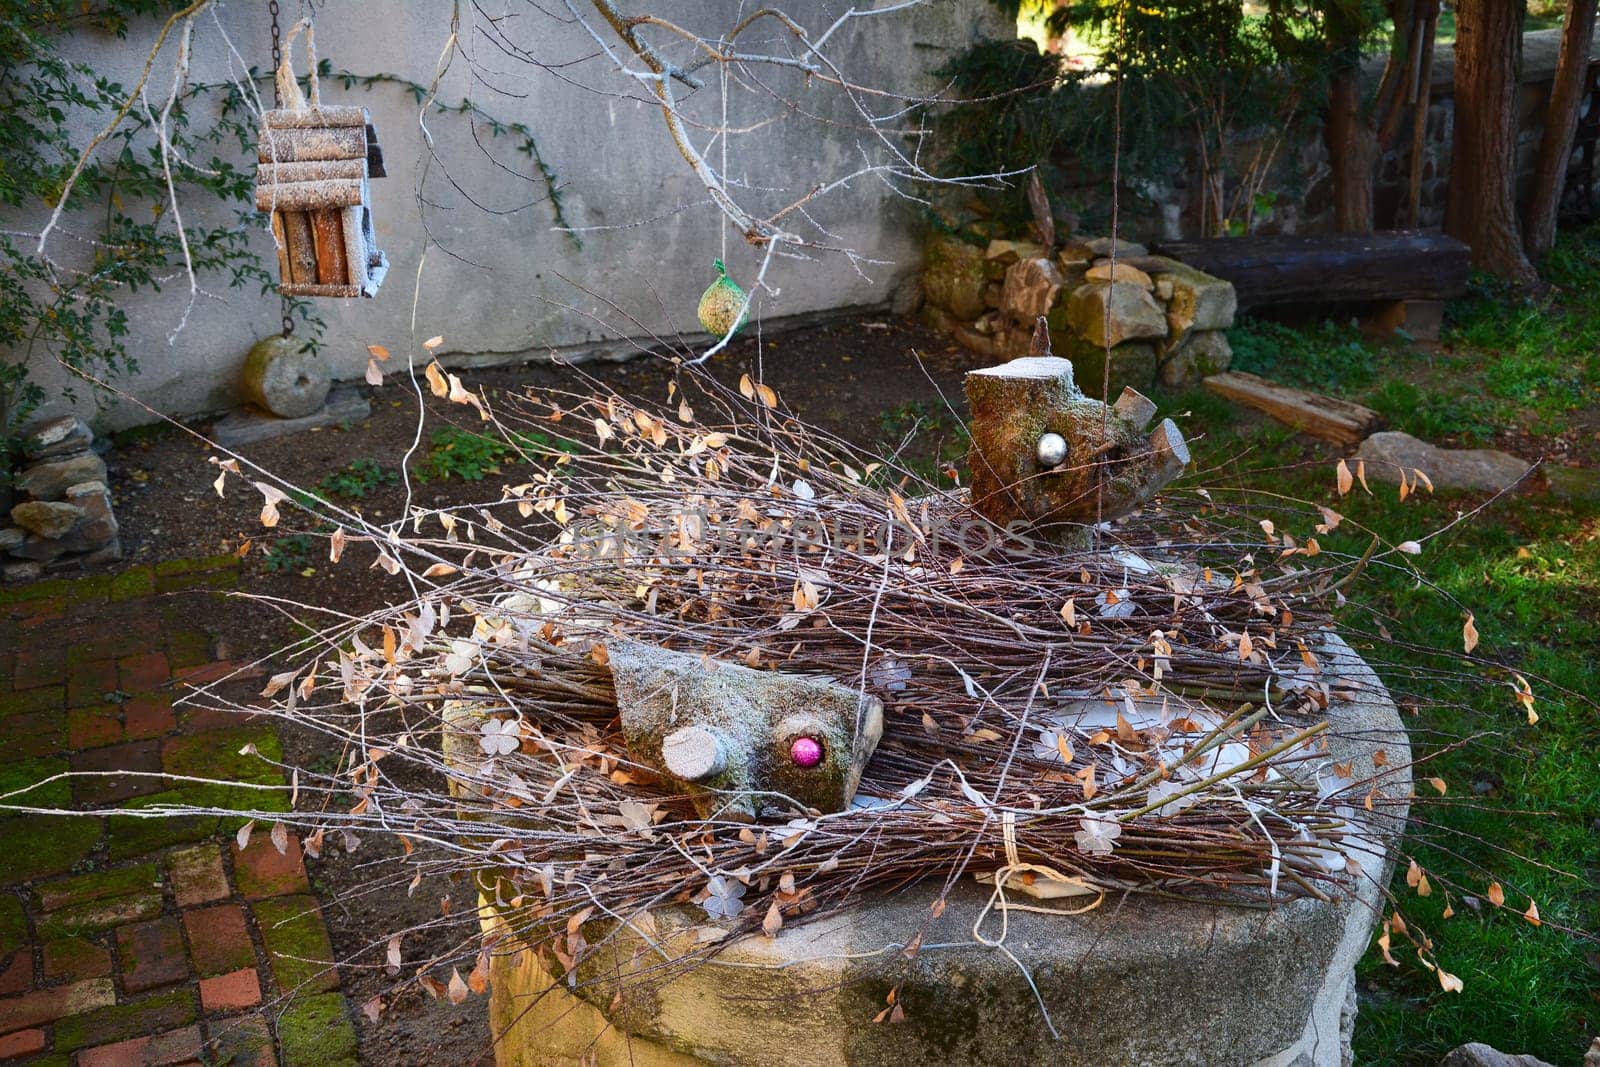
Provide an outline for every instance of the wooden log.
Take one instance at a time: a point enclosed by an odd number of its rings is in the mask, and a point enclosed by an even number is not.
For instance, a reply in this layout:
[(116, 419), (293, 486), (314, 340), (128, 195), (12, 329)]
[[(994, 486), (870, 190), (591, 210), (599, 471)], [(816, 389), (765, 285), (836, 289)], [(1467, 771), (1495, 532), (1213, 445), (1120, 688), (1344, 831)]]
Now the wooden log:
[(278, 212), (273, 212), (270, 216), (279, 269), (280, 285), (292, 281), (292, 276), (282, 215)]
[(1370, 234), (1283, 235), (1169, 242), (1159, 245), (1155, 251), (1234, 284), (1240, 308), (1302, 303), (1315, 304), (1422, 299), (1449, 299), (1465, 292), (1471, 268), (1471, 251), (1466, 244), (1442, 234), (1418, 231), (1395, 231)]
[(322, 181), (279, 184), (259, 183), (256, 190), (256, 206), (258, 211), (282, 210), (299, 211), (356, 206), (363, 202), (365, 183), (358, 179), (330, 179)]
[(317, 266), (317, 280), (319, 284), (344, 286), (352, 283), (348, 270), (341, 216), (341, 211), (334, 209), (321, 209), (310, 213), (314, 237)]
[(258, 161), (265, 163), (278, 163), (325, 160), (358, 159), (367, 157), (367, 139), (365, 127), (318, 127), (314, 128), (278, 129), (264, 128), (258, 144)]
[(277, 109), (266, 111), (262, 122), (267, 128), (286, 129), (318, 127), (365, 127), (370, 121), (369, 111), (362, 106), (329, 106), (320, 108), (290, 109)]
[(345, 253), (350, 283), (369, 295), (374, 295), (375, 289), (369, 285), (369, 273), (370, 245), (367, 223), (368, 216), (365, 207), (347, 207), (342, 210), (342, 231), (345, 244)]
[(258, 184), (279, 184), (333, 180), (360, 180), (368, 177), (367, 162), (365, 156), (360, 158), (276, 163), (259, 163), (257, 170)]
[(355, 298), (363, 295), (361, 288), (355, 285), (345, 285), (312, 283), (306, 284), (293, 283), (279, 286), (280, 293), (285, 296), (296, 297), (316, 297)]
[(1356, 404), (1278, 384), (1245, 372), (1227, 372), (1204, 378), (1205, 388), (1228, 399), (1260, 411), (1311, 436), (1343, 446), (1352, 447), (1363, 440), (1381, 424), (1381, 417), (1377, 412)]
[(287, 281), (298, 284), (311, 284), (316, 282), (315, 242), (309, 215), (301, 211), (284, 211), (276, 213), (282, 216), (286, 250), (290, 268)]

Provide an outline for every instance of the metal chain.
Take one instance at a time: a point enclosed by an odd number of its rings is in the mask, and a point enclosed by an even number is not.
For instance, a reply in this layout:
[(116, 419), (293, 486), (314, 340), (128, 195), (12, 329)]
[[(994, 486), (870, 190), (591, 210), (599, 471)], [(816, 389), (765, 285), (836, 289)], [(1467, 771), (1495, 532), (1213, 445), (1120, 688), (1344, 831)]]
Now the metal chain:
[[(279, 0), (269, 0), (268, 6), (271, 22), (271, 39), (272, 79), (274, 108), (283, 106), (277, 83), (277, 73), (282, 63), (282, 53), (281, 32), (279, 22), (280, 9)], [(281, 323), (282, 337), (287, 338), (293, 334), (294, 324), (291, 314), (291, 303), (288, 297), (280, 295)]]

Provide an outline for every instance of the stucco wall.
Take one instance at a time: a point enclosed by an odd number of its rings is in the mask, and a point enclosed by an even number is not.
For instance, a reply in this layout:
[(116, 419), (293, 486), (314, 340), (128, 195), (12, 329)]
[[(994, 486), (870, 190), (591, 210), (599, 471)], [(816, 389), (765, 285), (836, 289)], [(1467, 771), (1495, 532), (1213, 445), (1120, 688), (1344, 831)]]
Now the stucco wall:
[[(371, 342), (402, 352), (410, 340), (414, 292), (417, 340), (442, 333), (447, 361), (516, 361), (562, 353), (621, 357), (638, 350), (626, 337), (695, 330), (694, 307), (723, 243), (720, 217), (669, 140), (659, 112), (640, 99), (640, 86), (616, 72), (583, 28), (541, 15), (537, 5), (489, 2), (481, 10), (514, 12), (509, 35), (540, 57), (574, 64), (549, 73), (518, 62), (467, 26), (462, 38), (495, 88), (477, 82), (457, 55), (437, 95), (451, 105), (470, 95), (498, 120), (527, 123), (562, 186), (566, 218), (573, 227), (623, 227), (584, 233), (582, 250), (554, 226), (542, 187), (505, 173), (475, 145), (465, 119), (431, 114), (427, 125), (454, 180), (497, 214), (473, 207), (427, 158), (415, 100), (399, 86), (344, 90), (331, 81), (323, 85), (327, 103), (364, 103), (373, 113), (391, 176), (372, 182), (375, 229), (392, 267), (381, 294), (371, 301), (319, 301), (328, 325), (326, 353), (336, 378), (360, 378)], [(181, 281), (127, 301), (140, 373), (117, 384), (156, 409), (181, 416), (221, 410), (237, 403), (236, 374), (248, 347), (279, 323), (277, 300), (212, 279), (184, 329), (169, 343), (186, 301)], [(839, 256), (777, 262), (757, 308), (764, 321), (837, 308), (883, 304), (920, 265), (920, 212), (869, 175), (815, 205), (814, 216), (843, 244), (880, 263), (857, 270)], [(731, 93), (730, 125), (776, 120), (735, 142), (729, 172), (753, 186), (752, 201), (764, 206), (797, 189), (842, 176), (861, 164), (859, 120), (836, 93), (768, 69), (768, 83), (836, 124), (820, 123), (772, 102)], [(906, 11), (853, 21), (829, 44), (832, 58), (859, 81), (917, 95), (940, 87), (925, 72), (980, 34), (1005, 32), (988, 0), (930, 0)], [(318, 8), (317, 50), (336, 69), (429, 82), (450, 29), (451, 4), (438, 0), (331, 0)], [(155, 28), (152, 22), (123, 40), (74, 38), (69, 54), (132, 83)], [(713, 36), (750, 8), (736, 0), (663, 0), (630, 4)], [(266, 4), (217, 3), (219, 23), (249, 63), (269, 67)], [(204, 19), (197, 27), (194, 79), (215, 82), (230, 76), (228, 51), (218, 27)], [(151, 420), (148, 412), (80, 386), (77, 409), (109, 429)], [(730, 233), (727, 260), (734, 277), (749, 278), (760, 254)], [(66, 409), (64, 371), (36, 357), (34, 371), (58, 398), (44, 414)], [(527, 174), (531, 168), (506, 139), (482, 138), (501, 161)], [(809, 23), (823, 21), (822, 5), (801, 3), (794, 12)], [(263, 226), (256, 234), (258, 249), (272, 261), (271, 241)], [(425, 249), (423, 213), (440, 246)], [(416, 189), (423, 178), (432, 207), (420, 208)], [(719, 92), (713, 70), (699, 102)], [(5, 228), (37, 227), (37, 220), (12, 218)], [(185, 211), (197, 218), (207, 205), (188, 202)]]

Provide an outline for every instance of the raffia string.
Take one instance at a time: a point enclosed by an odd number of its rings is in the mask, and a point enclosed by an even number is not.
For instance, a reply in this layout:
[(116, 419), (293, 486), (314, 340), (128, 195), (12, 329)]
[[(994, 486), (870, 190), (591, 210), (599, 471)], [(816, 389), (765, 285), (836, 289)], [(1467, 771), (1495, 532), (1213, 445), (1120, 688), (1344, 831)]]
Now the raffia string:
[[(974, 939), (990, 947), (1002, 947), (1008, 935), (1008, 917), (1011, 910), (1052, 915), (1078, 915), (1094, 910), (1102, 904), (1106, 895), (1105, 891), (1082, 878), (1063, 873), (1049, 866), (1021, 861), (1017, 848), (1015, 830), (1016, 817), (1013, 811), (1005, 811), (1002, 817), (1002, 836), (1007, 864), (992, 873), (994, 889), (987, 903), (974, 922), (972, 932)], [(1033, 873), (1049, 882), (1077, 888), (1097, 896), (1092, 902), (1078, 908), (1058, 908), (1010, 903), (1005, 894), (1006, 885), (1013, 875), (1023, 875)], [(981, 928), (990, 913), (997, 908), (1001, 917), (1001, 930), (998, 939), (990, 939), (983, 934)], [(987, 880), (984, 875), (979, 875), (980, 880)]]

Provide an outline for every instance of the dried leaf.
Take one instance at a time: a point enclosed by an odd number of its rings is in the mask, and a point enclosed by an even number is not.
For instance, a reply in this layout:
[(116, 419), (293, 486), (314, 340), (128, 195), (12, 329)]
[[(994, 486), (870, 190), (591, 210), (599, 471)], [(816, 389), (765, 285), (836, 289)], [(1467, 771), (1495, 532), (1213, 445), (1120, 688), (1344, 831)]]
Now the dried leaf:
[(248, 846), (255, 823), (254, 820), (248, 820), (238, 830), (235, 838), (237, 847), (240, 852), (244, 851)]
[(1428, 778), (1428, 783), (1441, 795), (1445, 795), (1447, 791), (1447, 784), (1444, 779), (1438, 777)]
[(1396, 546), (1397, 550), (1404, 554), (1413, 555), (1419, 555), (1422, 550), (1421, 545), (1417, 542), (1413, 540), (1407, 540)]
[(1475, 618), (1470, 612), (1463, 626), (1464, 650), (1467, 654), (1472, 653), (1479, 644), (1479, 634), (1475, 626)]
[(369, 344), (366, 349), (372, 357), (380, 361), (385, 361), (390, 358), (390, 354), (386, 347), (376, 344)]
[(280, 518), (277, 505), (287, 499), (287, 494), (273, 486), (262, 482), (254, 482), (255, 487), (262, 493), (264, 500), (264, 505), (260, 514), (260, 520), (263, 526), (270, 528), (275, 527), (278, 523)]
[(288, 848), (288, 831), (286, 826), (281, 820), (274, 823), (270, 832), (270, 838), (273, 845), (280, 855), (286, 855)]
[(329, 551), (329, 559), (331, 563), (338, 563), (342, 555), (347, 542), (346, 534), (342, 528), (336, 528), (330, 538)]
[(382, 385), (384, 380), (383, 374), (376, 360), (370, 358), (365, 373), (365, 381), (370, 385), (374, 387), (378, 387)]
[(769, 937), (775, 937), (783, 925), (783, 920), (778, 903), (775, 899), (769, 907), (762, 923), (762, 929), (764, 934)]
[(1464, 987), (1463, 981), (1458, 977), (1445, 971), (1441, 968), (1437, 972), (1440, 983), (1444, 991), (1460, 993)]
[(1351, 489), (1353, 485), (1353, 479), (1347, 463), (1342, 457), (1338, 462), (1336, 468), (1336, 475), (1338, 492), (1340, 496), (1346, 495)]
[(469, 997), (469, 989), (459, 972), (458, 968), (453, 967), (451, 977), (447, 989), (447, 995), (450, 1002), (456, 1005), (463, 1003)]
[(439, 347), (443, 344), (444, 338), (440, 334), (427, 339), (423, 344), (425, 350), (431, 351)]
[(1496, 907), (1503, 907), (1505, 901), (1504, 890), (1498, 882), (1491, 882), (1486, 893), (1486, 897), (1491, 904)]
[(449, 392), (449, 386), (444, 373), (436, 360), (429, 363), (425, 370), (425, 377), (434, 396), (438, 398), (445, 398)]
[(1526, 911), (1523, 913), (1524, 917), (1528, 922), (1536, 927), (1542, 925), (1542, 921), (1537, 906), (1536, 902), (1530, 899), (1529, 905)]

